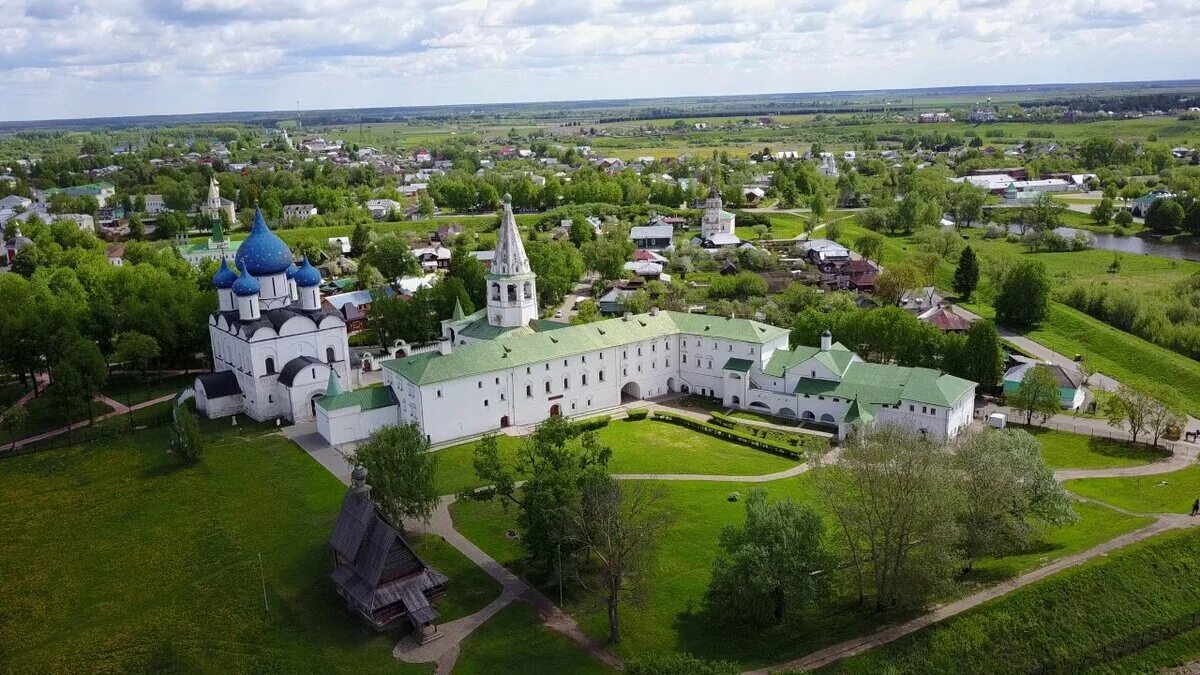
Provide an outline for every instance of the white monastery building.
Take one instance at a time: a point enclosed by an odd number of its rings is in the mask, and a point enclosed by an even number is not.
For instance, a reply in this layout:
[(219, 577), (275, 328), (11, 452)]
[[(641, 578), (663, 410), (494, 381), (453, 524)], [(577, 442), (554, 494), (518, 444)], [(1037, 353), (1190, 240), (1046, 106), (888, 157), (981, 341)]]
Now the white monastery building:
[(442, 322), (442, 338), (435, 346), (383, 363), (385, 386), (344, 392), (331, 386), (329, 394), (314, 399), (318, 432), (333, 445), (360, 440), (385, 424), (415, 424), (437, 445), (515, 425), (532, 425), (556, 415), (577, 416), (613, 408), (626, 401), (682, 391), (720, 399), (723, 405), (823, 423), (840, 438), (856, 427), (883, 422), (905, 423), (939, 439), (953, 436), (971, 421), (975, 384), (934, 370), (867, 363), (825, 333), (819, 347), (789, 348), (789, 330), (750, 320), (656, 310), (577, 326), (539, 320), (535, 279), (506, 195), (498, 243), (488, 276), (488, 306), (468, 316), (457, 307), (453, 317)]

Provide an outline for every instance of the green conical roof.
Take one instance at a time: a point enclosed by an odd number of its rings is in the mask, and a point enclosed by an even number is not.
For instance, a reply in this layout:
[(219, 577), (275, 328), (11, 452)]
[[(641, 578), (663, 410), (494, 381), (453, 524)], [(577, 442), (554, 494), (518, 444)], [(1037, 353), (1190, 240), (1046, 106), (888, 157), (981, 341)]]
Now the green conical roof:
[(460, 321), (465, 318), (465, 314), (462, 308), (461, 304), (460, 299), (456, 298), (456, 300), (452, 316), (452, 320), (456, 321)]
[(336, 371), (331, 368), (328, 380), (325, 395), (330, 396), (338, 395), (343, 393)]
[(861, 404), (857, 396), (855, 397), (845, 415), (844, 420), (848, 423), (860, 425), (864, 426), (870, 424), (874, 417), (866, 405)]

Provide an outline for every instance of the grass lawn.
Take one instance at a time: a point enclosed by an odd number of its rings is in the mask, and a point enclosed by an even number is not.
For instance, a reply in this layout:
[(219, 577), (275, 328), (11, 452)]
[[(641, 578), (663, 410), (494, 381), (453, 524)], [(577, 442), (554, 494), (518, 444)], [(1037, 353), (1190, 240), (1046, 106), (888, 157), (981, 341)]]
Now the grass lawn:
[[(791, 468), (799, 462), (738, 444), (732, 443), (673, 424), (647, 419), (640, 421), (615, 420), (596, 432), (599, 440), (614, 451), (608, 467), (614, 473), (676, 473), (746, 475), (762, 475)], [(472, 442), (436, 451), (439, 457), (438, 476), (438, 493), (449, 494), (485, 484), (476, 475), (472, 465), (473, 453), (476, 442)], [(497, 438), (502, 452), (515, 453), (523, 440), (500, 434)]]
[[(796, 624), (747, 635), (706, 613), (703, 600), (717, 548), (717, 538), (723, 526), (742, 522), (744, 505), (727, 501), (730, 492), (748, 493), (754, 484), (691, 482), (663, 482), (669, 502), (679, 516), (660, 541), (661, 548), (646, 607), (623, 610), (623, 640), (616, 650), (625, 657), (661, 652), (689, 652), (702, 657), (736, 660), (747, 666), (756, 666), (800, 655), (900, 618), (894, 614), (881, 614), (849, 607), (838, 600), (808, 610)], [(1146, 519), (1127, 516), (1100, 506), (1083, 503), (1078, 510), (1082, 520), (1070, 526), (1043, 530), (1040, 542), (1028, 553), (1003, 559), (977, 561), (974, 571), (962, 581), (963, 594), (983, 583), (1001, 580), (1094, 545), (1145, 524)], [(458, 501), (450, 508), (457, 529), (501, 562), (520, 571), (522, 551), (518, 540), (507, 537), (507, 531), (516, 528), (516, 512), (496, 504)], [(593, 600), (576, 598), (566, 603), (584, 630), (598, 640), (606, 640), (607, 624), (603, 607)], [(816, 501), (811, 476), (807, 475), (760, 485), (774, 498), (791, 497), (808, 504)]]
[[(1185, 626), (1200, 607), (1200, 585), (1195, 584), (1196, 560), (1200, 558), (1200, 532), (1186, 531), (1159, 536), (1066, 571), (899, 640), (828, 667), (819, 672), (844, 673), (883, 673), (976, 672), (984, 673), (1076, 672), (1102, 667), (1116, 655), (1137, 650), (1137, 640), (1156, 631)], [(1163, 643), (1164, 651), (1174, 651), (1173, 659), (1188, 658), (1200, 642), (1193, 630), (1173, 645)], [(1122, 669), (1111, 663), (1112, 672), (1153, 672), (1152, 661), (1135, 661), (1132, 656)], [(1151, 649), (1141, 653), (1144, 659), (1156, 658)]]
[[(60, 407), (53, 402), (49, 394), (52, 390), (43, 390), (42, 395), (28, 400), (25, 405), (28, 412), (28, 416), (19, 435), (23, 438), (85, 420), (89, 418), (88, 410), (84, 408), (78, 411), (67, 413)], [(113, 410), (105, 403), (93, 401), (91, 405), (92, 415), (97, 417)]]
[[(155, 429), (87, 446), (34, 453), (0, 461), (0, 617), (0, 662), (16, 671), (328, 672), (338, 670), (432, 673), (432, 667), (397, 664), (390, 655), (398, 634), (378, 635), (362, 627), (330, 588), (328, 537), (346, 489), (334, 477), (281, 436), (244, 427), (209, 435), (202, 463), (182, 469), (165, 453), (167, 429)], [(448, 616), (465, 614), (489, 602), (498, 592), (495, 582), (438, 539), (414, 542), (423, 557), (452, 576), (449, 599), (442, 605)], [(263, 607), (264, 584), (270, 609)]]
[(1171, 668), (1187, 664), (1200, 658), (1200, 627), (1179, 634), (1140, 650), (1129, 653), (1108, 663), (1100, 664), (1088, 669), (1088, 673), (1106, 674), (1137, 673), (1159, 673)]
[(1051, 468), (1071, 468), (1086, 469), (1136, 466), (1167, 459), (1171, 452), (1142, 445), (1133, 445), (1108, 439), (1034, 427), (1020, 427), (1038, 438), (1042, 445), (1042, 456)]
[(536, 610), (525, 602), (516, 601), (504, 608), (465, 640), (453, 671), (457, 675), (483, 675), (517, 673), (553, 673), (565, 675), (586, 675), (613, 672), (608, 666), (582, 649), (568, 638), (543, 624)]
[(1145, 385), (1155, 389), (1170, 389), (1178, 394), (1186, 412), (1194, 416), (1200, 416), (1200, 363), (1177, 353), (1105, 324), (1083, 313), (1058, 303), (1051, 303), (1046, 321), (1039, 327), (1027, 333), (1026, 336), (1059, 353), (1066, 355), (1083, 354), (1093, 368), (1124, 383)]
[(109, 377), (108, 381), (103, 390), (104, 394), (125, 405), (133, 405), (169, 394), (175, 394), (187, 387), (191, 386), (196, 377), (197, 373), (174, 375), (169, 375), (161, 377), (153, 374), (148, 375), (148, 383), (144, 384), (139, 373), (120, 373)]
[(0, 411), (24, 395), (29, 389), (22, 386), (18, 379), (0, 383)]
[(1091, 478), (1066, 481), (1064, 485), (1067, 489), (1080, 495), (1100, 500), (1131, 511), (1142, 513), (1188, 513), (1194, 500), (1200, 496), (1200, 465), (1192, 465), (1178, 471), (1155, 475), (1106, 478)]

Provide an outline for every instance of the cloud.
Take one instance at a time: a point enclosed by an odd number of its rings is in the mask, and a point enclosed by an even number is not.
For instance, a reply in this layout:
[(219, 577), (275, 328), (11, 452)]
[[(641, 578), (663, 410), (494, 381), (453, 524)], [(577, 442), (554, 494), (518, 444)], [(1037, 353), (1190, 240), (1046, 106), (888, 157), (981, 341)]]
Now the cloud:
[(0, 83), (0, 120), (223, 110), (321, 108), (505, 101), (890, 88), (1022, 81), (1111, 80), (1191, 77), (1200, 48), (1191, 37), (1200, 27), (1200, 0), (1066, 0), (1052, 12), (1032, 0), (528, 0), (129, 0), (0, 0)]

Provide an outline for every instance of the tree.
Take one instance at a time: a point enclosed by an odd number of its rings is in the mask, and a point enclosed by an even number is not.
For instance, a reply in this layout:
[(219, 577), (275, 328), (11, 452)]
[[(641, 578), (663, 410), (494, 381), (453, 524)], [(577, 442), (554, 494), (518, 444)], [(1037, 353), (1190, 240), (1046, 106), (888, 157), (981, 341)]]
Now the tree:
[(962, 252), (953, 279), (953, 288), (959, 296), (959, 300), (963, 302), (969, 301), (978, 284), (980, 271), (977, 258), (972, 248), (968, 245)]
[(27, 409), (24, 405), (12, 404), (4, 413), (0, 420), (0, 429), (4, 430), (9, 438), (10, 443), (9, 450), (13, 450), (18, 439), (18, 435), (27, 423), (29, 418), (29, 413)]
[(357, 258), (365, 254), (369, 248), (373, 237), (373, 233), (370, 224), (363, 222), (359, 222), (355, 226), (350, 237), (350, 256)]
[(571, 317), (570, 323), (574, 325), (584, 324), (599, 321), (602, 317), (599, 312), (599, 305), (593, 300), (587, 299), (580, 302), (575, 315)]
[(1038, 441), (1027, 432), (1015, 429), (995, 430), (983, 428), (961, 435), (954, 444), (954, 463), (958, 469), (965, 497), (958, 520), (963, 538), (963, 548), (968, 564), (981, 557), (1009, 555), (1027, 550), (1039, 525), (1065, 525), (1077, 519), (1068, 494), (1054, 478), (1053, 471), (1045, 464)]
[(767, 492), (759, 487), (750, 491), (745, 502), (745, 522), (743, 526), (727, 525), (720, 535), (718, 556), (714, 563), (705, 602), (713, 612), (733, 625), (765, 626), (784, 622), (802, 608), (822, 595), (827, 586), (829, 562), (822, 548), (824, 528), (820, 518), (810, 506), (798, 504), (790, 498), (768, 503)]
[(1035, 325), (1044, 319), (1048, 306), (1050, 291), (1050, 282), (1044, 265), (1038, 260), (1021, 260), (1005, 275), (999, 291), (993, 303), (999, 323), (1015, 327), (1027, 327)]
[(424, 218), (429, 219), (433, 218), (436, 212), (436, 207), (433, 200), (428, 194), (429, 193), (422, 191), (418, 197), (418, 213)]
[(835, 220), (828, 223), (825, 228), (826, 237), (832, 241), (839, 241), (842, 234), (842, 228), (841, 223)]
[(404, 518), (418, 519), (427, 522), (438, 504), (436, 485), (437, 453), (430, 452), (427, 438), (416, 425), (391, 425), (378, 429), (356, 447), (351, 461), (367, 469), (367, 481), (372, 490), (372, 498), (392, 525), (403, 529)]
[(981, 389), (990, 389), (998, 386), (1004, 371), (1004, 352), (1001, 340), (996, 327), (992, 321), (985, 319), (979, 319), (972, 324), (968, 332), (961, 360), (963, 364), (962, 377), (977, 382)]
[(90, 420), (94, 420), (92, 401), (99, 394), (107, 379), (107, 365), (99, 349), (92, 341), (77, 336), (64, 346), (61, 355), (52, 369), (53, 392), (56, 399), (66, 410), (81, 410), (86, 408)]
[(1186, 416), (1179, 411), (1180, 406), (1176, 396), (1169, 390), (1164, 389), (1157, 398), (1152, 399), (1146, 416), (1147, 426), (1147, 432), (1151, 434), (1153, 447), (1157, 447), (1160, 437), (1171, 432), (1180, 429), (1186, 420)]
[(925, 286), (926, 278), (914, 265), (901, 263), (890, 266), (876, 277), (875, 294), (883, 305), (896, 305), (907, 294)]
[(838, 463), (813, 472), (821, 499), (838, 524), (845, 547), (845, 565), (853, 571), (860, 602), (866, 598), (868, 584), (872, 588), (876, 610), (917, 605), (946, 588), (952, 577), (962, 568), (959, 530), (956, 516), (960, 512), (962, 495), (950, 455), (907, 426), (883, 424), (866, 433), (853, 433)]
[(1185, 216), (1185, 212), (1182, 206), (1174, 199), (1157, 199), (1149, 207), (1145, 216), (1145, 225), (1156, 232), (1169, 233), (1177, 231), (1183, 223)]
[(129, 235), (132, 240), (137, 241), (144, 239), (145, 233), (144, 227), (140, 213), (132, 213), (128, 219)]
[(373, 242), (364, 257), (365, 261), (377, 269), (384, 277), (390, 281), (406, 276), (413, 275), (420, 271), (420, 265), (410, 250), (406, 241), (393, 233), (380, 237)]
[(971, 222), (981, 219), (983, 215), (983, 207), (985, 203), (987, 194), (984, 190), (964, 181), (955, 185), (947, 194), (950, 207), (949, 211), (955, 223), (956, 228), (969, 227)]
[(1157, 402), (1150, 394), (1141, 389), (1122, 384), (1103, 404), (1103, 413), (1110, 424), (1118, 428), (1124, 428), (1130, 433), (1132, 441), (1136, 443), (1139, 435), (1151, 429), (1151, 419), (1156, 413)]
[(146, 371), (150, 365), (160, 357), (160, 347), (154, 338), (136, 331), (125, 331), (117, 335), (114, 344), (113, 356), (116, 361), (127, 364), (141, 374), (143, 384), (147, 384)]
[(1008, 396), (1009, 403), (1016, 409), (1025, 415), (1027, 425), (1031, 424), (1035, 414), (1040, 415), (1044, 421), (1061, 409), (1061, 397), (1056, 377), (1053, 370), (1048, 366), (1039, 364), (1027, 369), (1021, 382), (1016, 391)]
[(478, 308), (486, 305), (487, 300), (486, 279), (488, 272), (487, 268), (464, 247), (458, 246), (453, 251), (447, 276), (461, 280), (463, 285), (471, 299), (473, 305)]
[(197, 416), (186, 404), (173, 408), (174, 418), (170, 443), (170, 451), (179, 463), (185, 465), (195, 465), (200, 461), (204, 447), (203, 438), (200, 432)]
[(873, 232), (869, 232), (860, 236), (855, 240), (854, 244), (858, 251), (864, 259), (881, 263), (884, 245), (884, 240), (882, 236)]
[(601, 237), (583, 244), (580, 251), (586, 268), (597, 273), (603, 280), (613, 280), (622, 278), (625, 274), (624, 264), (633, 251), (633, 244), (629, 239), (617, 233), (613, 235)]
[(664, 506), (665, 489), (635, 480), (623, 486), (611, 476), (596, 473), (583, 483), (580, 501), (572, 505), (570, 513), (571, 537), (587, 563), (580, 577), (586, 586), (595, 585), (603, 592), (609, 623), (609, 643), (620, 642), (619, 606), (623, 600), (630, 600), (639, 605), (644, 602), (657, 546), (672, 516)]
[(1090, 212), (1091, 219), (1096, 223), (1102, 225), (1107, 225), (1113, 217), (1114, 211), (1114, 204), (1112, 198), (1104, 197), (1101, 201), (1092, 208)]
[(521, 532), (520, 542), (535, 573), (546, 579), (557, 567), (561, 555), (571, 559), (578, 548), (578, 542), (570, 538), (568, 515), (581, 504), (584, 483), (606, 474), (611, 450), (599, 443), (594, 432), (584, 432), (565, 418), (556, 416), (546, 420), (527, 436), (514, 457), (501, 454), (494, 435), (487, 435), (477, 443), (473, 458), (475, 473), (490, 487), (465, 492), (461, 497), (483, 500), (499, 499), (518, 508), (518, 521)]

